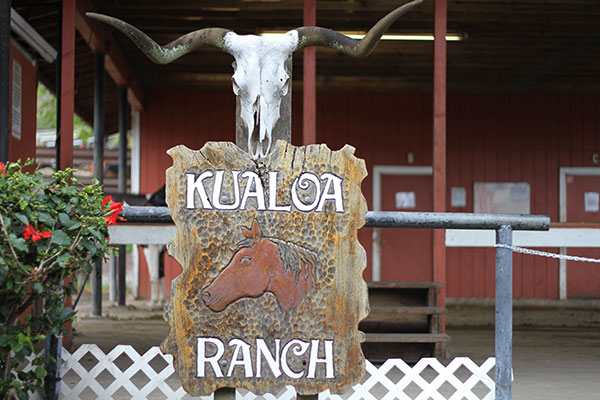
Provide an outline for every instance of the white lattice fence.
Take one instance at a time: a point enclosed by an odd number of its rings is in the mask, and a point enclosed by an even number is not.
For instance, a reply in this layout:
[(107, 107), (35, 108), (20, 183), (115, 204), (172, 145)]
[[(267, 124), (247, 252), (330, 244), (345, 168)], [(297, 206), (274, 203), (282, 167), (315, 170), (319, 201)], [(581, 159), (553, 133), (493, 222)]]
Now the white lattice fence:
[[(121, 344), (105, 355), (95, 344), (81, 346), (72, 354), (63, 349), (63, 378), (61, 390), (64, 399), (212, 399), (214, 396), (198, 397), (190, 397), (183, 389), (172, 365), (172, 356), (162, 354), (158, 347), (153, 347), (141, 356), (133, 347)], [(489, 358), (479, 366), (467, 357), (457, 357), (445, 366), (434, 358), (424, 358), (412, 367), (400, 359), (390, 359), (378, 367), (367, 361), (367, 372), (362, 382), (343, 395), (336, 395), (325, 392), (319, 394), (319, 400), (391, 400), (395, 399), (436, 400), (457, 400), (461, 399), (476, 400), (490, 400), (494, 398), (495, 385), (491, 376), (495, 362), (494, 358)], [(236, 400), (292, 400), (297, 397), (293, 387), (287, 387), (280, 394), (257, 396), (243, 389), (237, 391)]]

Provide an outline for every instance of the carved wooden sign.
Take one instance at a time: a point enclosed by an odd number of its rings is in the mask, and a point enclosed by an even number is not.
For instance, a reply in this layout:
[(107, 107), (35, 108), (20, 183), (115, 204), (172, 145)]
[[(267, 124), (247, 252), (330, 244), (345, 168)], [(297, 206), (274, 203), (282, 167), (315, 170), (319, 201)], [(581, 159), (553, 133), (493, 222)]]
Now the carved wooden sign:
[(367, 287), (362, 277), (367, 255), (357, 239), (357, 229), (363, 226), (367, 205), (361, 191), (361, 183), (366, 175), (365, 162), (353, 156), (354, 150), (350, 145), (333, 152), (324, 145), (296, 147), (279, 140), (268, 157), (256, 160), (232, 143), (210, 142), (197, 152), (180, 145), (169, 150), (174, 165), (167, 170), (167, 202), (178, 232), (169, 246), (169, 253), (181, 264), (183, 271), (174, 282), (171, 299), (164, 315), (170, 326), (169, 334), (161, 346), (162, 351), (174, 355), (175, 368), (186, 391), (193, 395), (208, 395), (220, 387), (246, 388), (257, 394), (277, 393), (287, 385), (293, 385), (300, 394), (314, 394), (329, 389), (334, 393), (342, 393), (359, 381), (364, 372), (364, 359), (360, 346), (363, 336), (357, 325), (368, 313)]

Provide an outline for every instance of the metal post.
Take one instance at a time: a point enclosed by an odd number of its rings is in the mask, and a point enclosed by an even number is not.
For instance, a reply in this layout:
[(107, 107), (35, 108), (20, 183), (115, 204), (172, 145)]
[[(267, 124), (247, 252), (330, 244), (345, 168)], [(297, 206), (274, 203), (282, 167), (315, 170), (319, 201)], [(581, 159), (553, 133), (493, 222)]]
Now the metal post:
[(45, 354), (46, 354), (44, 367), (47, 371), (47, 375), (44, 379), (44, 398), (47, 400), (58, 400), (60, 393), (61, 371), (62, 359), (61, 355), (62, 345), (62, 336), (51, 335), (47, 335), (45, 346)]
[[(510, 400), (512, 397), (512, 279), (512, 250), (500, 247), (496, 249), (496, 270), (495, 333), (496, 374), (496, 391), (495, 395), (497, 400)], [(496, 244), (512, 245), (512, 229), (510, 225), (505, 225), (496, 230)]]
[(96, 53), (95, 58), (94, 109), (94, 118), (93, 122), (94, 126), (94, 177), (103, 185), (104, 143), (104, 86), (105, 64), (105, 55), (101, 53)]
[(10, 92), (10, 19), (11, 0), (0, 2), (0, 161), (4, 162), (8, 161), (9, 153), (9, 143), (10, 131), (9, 120), (10, 98), (9, 94)]
[[(104, 72), (105, 74), (104, 54), (99, 53), (95, 55), (95, 76), (94, 99), (94, 177), (103, 185), (104, 143)], [(102, 263), (96, 263), (92, 272), (92, 315), (100, 316), (102, 312)]]
[(120, 86), (119, 89), (120, 96), (119, 119), (119, 153), (118, 176), (118, 192), (123, 193), (127, 192), (127, 124), (127, 111), (128, 107), (127, 98), (127, 86)]
[(117, 256), (111, 252), (109, 260), (109, 301), (113, 302), (117, 302), (117, 292), (118, 288), (117, 277)]
[[(127, 149), (128, 111), (127, 92), (128, 90), (126, 86), (120, 86), (119, 90), (120, 96), (119, 119), (119, 155), (118, 178), (118, 192), (123, 193), (127, 192)], [(125, 269), (126, 267), (126, 247), (123, 245), (118, 247), (118, 279), (117, 283), (118, 299), (118, 305), (125, 305), (126, 289)]]
[(118, 305), (125, 305), (126, 291), (126, 246), (121, 244), (118, 248), (118, 257), (117, 290), (117, 301)]

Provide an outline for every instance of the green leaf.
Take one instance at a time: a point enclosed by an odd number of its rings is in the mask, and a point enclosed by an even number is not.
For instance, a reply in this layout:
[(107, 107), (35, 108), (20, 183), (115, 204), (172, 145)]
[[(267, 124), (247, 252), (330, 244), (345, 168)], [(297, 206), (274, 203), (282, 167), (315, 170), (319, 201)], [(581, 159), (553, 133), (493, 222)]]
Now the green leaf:
[(52, 232), (52, 242), (57, 244), (58, 245), (62, 246), (66, 246), (70, 244), (71, 243), (71, 239), (70, 238), (64, 231), (60, 230), (56, 230)]
[(38, 379), (40, 379), (44, 378), (48, 374), (46, 370), (43, 368), (38, 366), (38, 367), (35, 368), (35, 373)]
[(80, 221), (74, 220), (71, 225), (66, 229), (69, 230), (74, 230), (79, 228), (83, 225), (82, 224)]
[(40, 212), (38, 216), (38, 221), (44, 223), (52, 223), (53, 221), (53, 219), (50, 214), (49, 214), (45, 212)]
[(24, 344), (16, 342), (18, 343), (11, 343), (11, 350), (16, 353), (20, 352), (23, 348), (23, 345)]
[(19, 251), (26, 252), (28, 251), (28, 247), (26, 242), (24, 238), (17, 238), (14, 234), (10, 233), (8, 238), (10, 243), (15, 249)]
[(64, 226), (69, 227), (71, 224), (71, 219), (67, 214), (63, 213), (59, 213), (59, 215), (58, 216), (60, 221)]
[(18, 220), (22, 222), (23, 225), (28, 226), (29, 224), (29, 220), (26, 215), (25, 215), (21, 213), (15, 213), (14, 215)]

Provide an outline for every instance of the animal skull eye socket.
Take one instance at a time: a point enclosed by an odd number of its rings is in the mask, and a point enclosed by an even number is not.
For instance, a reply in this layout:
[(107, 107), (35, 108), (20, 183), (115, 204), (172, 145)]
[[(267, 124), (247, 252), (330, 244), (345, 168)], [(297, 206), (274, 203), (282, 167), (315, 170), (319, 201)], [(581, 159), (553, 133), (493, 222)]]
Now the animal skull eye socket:
[(248, 256), (244, 256), (246, 257), (242, 257), (240, 261), (241, 264), (248, 264), (252, 261), (252, 257)]

